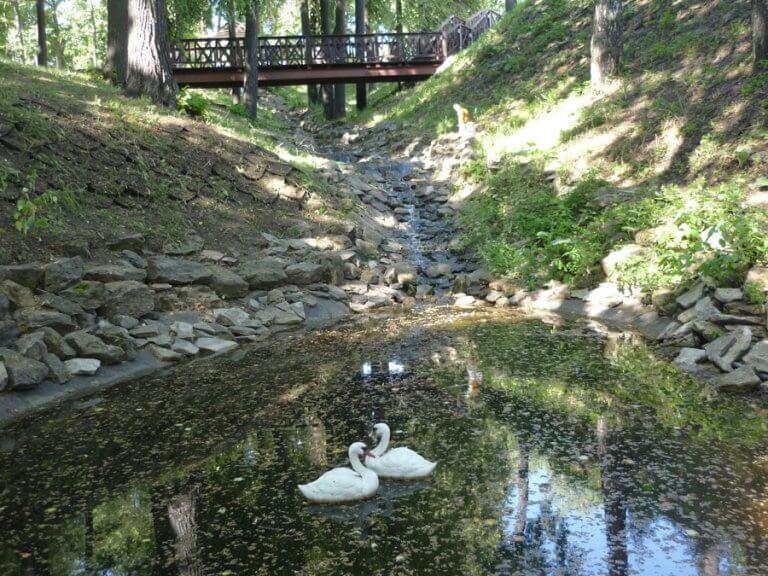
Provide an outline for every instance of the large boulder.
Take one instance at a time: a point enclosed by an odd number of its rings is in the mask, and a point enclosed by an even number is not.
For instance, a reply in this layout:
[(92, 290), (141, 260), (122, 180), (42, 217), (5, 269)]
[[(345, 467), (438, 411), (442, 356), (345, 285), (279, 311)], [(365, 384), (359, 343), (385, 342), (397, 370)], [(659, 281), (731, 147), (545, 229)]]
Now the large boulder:
[(104, 305), (106, 295), (106, 291), (103, 283), (91, 280), (84, 280), (70, 287), (61, 293), (62, 297), (76, 304), (85, 310), (90, 311), (94, 311)]
[(238, 298), (243, 297), (249, 292), (249, 283), (244, 280), (241, 276), (232, 271), (217, 265), (208, 265), (208, 270), (212, 276), (208, 283), (215, 292), (223, 297), (232, 298)]
[(131, 266), (109, 265), (105, 265), (92, 268), (86, 271), (84, 277), (87, 280), (92, 280), (105, 283), (131, 280), (140, 282), (145, 280), (147, 276), (147, 272), (145, 270)]
[(44, 268), (42, 264), (34, 263), (30, 264), (0, 266), (0, 280), (10, 280), (18, 284), (34, 290), (42, 285), (44, 276)]
[(0, 283), (0, 293), (6, 296), (10, 304), (11, 309), (32, 307), (36, 306), (37, 300), (30, 289), (11, 280), (5, 280)]
[(24, 332), (29, 332), (48, 327), (52, 328), (62, 333), (66, 333), (75, 329), (76, 325), (70, 316), (53, 310), (41, 309), (24, 309), (16, 313), (15, 318)]
[(44, 355), (42, 362), (47, 366), (49, 371), (48, 375), (48, 379), (60, 385), (68, 382), (72, 378), (64, 363), (56, 355), (49, 353)]
[(285, 271), (286, 264), (283, 260), (273, 257), (268, 257), (262, 259), (250, 261), (244, 264), (240, 271), (242, 277), (248, 282), (250, 289), (267, 289), (287, 283), (287, 275)]
[(45, 334), (41, 331), (37, 331), (23, 336), (16, 341), (15, 346), (16, 350), (25, 357), (42, 362), (45, 355), (49, 352), (45, 340)]
[(49, 369), (44, 363), (25, 357), (17, 352), (6, 348), (0, 348), (0, 359), (5, 366), (8, 376), (4, 390), (14, 391), (19, 390), (26, 390), (34, 388), (45, 380), (49, 373)]
[(87, 358), (93, 358), (98, 360), (105, 364), (116, 364), (126, 360), (126, 353), (122, 348), (112, 345), (107, 345), (98, 337), (83, 331), (78, 331), (70, 334), (65, 337), (65, 342), (71, 346), (76, 351), (78, 355)]
[(721, 375), (714, 380), (715, 389), (719, 392), (734, 393), (747, 393), (755, 391), (760, 386), (761, 380), (753, 367), (746, 365), (730, 373)]
[(143, 248), (145, 241), (144, 236), (139, 233), (134, 234), (130, 234), (122, 236), (113, 241), (110, 242), (106, 245), (111, 249), (116, 251), (125, 250), (139, 251)]
[(73, 258), (61, 259), (51, 263), (45, 267), (44, 280), (46, 291), (59, 292), (78, 282), (83, 278), (84, 270), (84, 263), (82, 257), (77, 256)]
[(155, 309), (155, 302), (154, 293), (149, 286), (140, 282), (128, 280), (126, 281), (112, 282), (105, 284), (105, 297), (104, 302), (100, 310), (103, 315), (109, 318), (116, 316), (127, 316), (135, 318), (141, 318)]
[(196, 262), (180, 259), (158, 256), (149, 260), (147, 277), (151, 282), (158, 283), (165, 283), (174, 285), (206, 284), (212, 280), (212, 275), (207, 265)]
[(326, 273), (326, 267), (322, 264), (310, 262), (303, 262), (288, 266), (285, 270), (287, 277), (288, 283), (298, 285), (304, 285), (322, 282)]
[(751, 366), (756, 370), (763, 373), (768, 373), (768, 340), (764, 340), (755, 344), (755, 345), (744, 358), (743, 360), (746, 364)]

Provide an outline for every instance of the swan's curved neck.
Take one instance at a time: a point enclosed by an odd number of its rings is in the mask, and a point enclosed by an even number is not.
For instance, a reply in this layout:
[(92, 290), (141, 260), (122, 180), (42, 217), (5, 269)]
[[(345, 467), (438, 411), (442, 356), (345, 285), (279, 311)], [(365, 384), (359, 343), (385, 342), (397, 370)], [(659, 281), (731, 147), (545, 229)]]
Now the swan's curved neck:
[(390, 431), (388, 428), (384, 428), (383, 432), (382, 432), (379, 444), (370, 452), (377, 457), (381, 457), (387, 450), (390, 439)]
[(359, 457), (356, 453), (350, 452), (349, 455), (349, 459), (352, 469), (357, 473), (364, 477), (368, 475), (374, 473), (363, 465)]

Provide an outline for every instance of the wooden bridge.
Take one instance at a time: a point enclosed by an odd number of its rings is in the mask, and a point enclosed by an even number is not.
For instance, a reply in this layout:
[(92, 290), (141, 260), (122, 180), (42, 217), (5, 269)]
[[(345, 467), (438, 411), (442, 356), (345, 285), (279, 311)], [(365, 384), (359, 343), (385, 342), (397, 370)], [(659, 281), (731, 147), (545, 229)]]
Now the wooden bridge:
[[(264, 86), (417, 81), (430, 77), (448, 57), (462, 50), (473, 43), (486, 31), (498, 22), (500, 15), (494, 11), (484, 10), (466, 21), (452, 16), (435, 32), (351, 35), (260, 37), (258, 49), (259, 59), (259, 83)], [(175, 77), (179, 85), (202, 88), (225, 88), (242, 86), (244, 81), (245, 38), (198, 38), (180, 40), (172, 46), (171, 59)]]

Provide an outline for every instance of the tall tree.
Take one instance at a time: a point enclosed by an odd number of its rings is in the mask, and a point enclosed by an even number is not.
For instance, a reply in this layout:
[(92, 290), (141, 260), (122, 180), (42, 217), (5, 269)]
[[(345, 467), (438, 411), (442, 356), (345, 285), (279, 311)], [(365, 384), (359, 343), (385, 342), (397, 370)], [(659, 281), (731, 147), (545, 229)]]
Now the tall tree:
[(65, 65), (64, 46), (64, 40), (62, 34), (62, 30), (59, 22), (58, 11), (60, 6), (61, 0), (48, 0), (48, 6), (50, 10), (51, 20), (51, 26), (53, 30), (53, 43), (56, 61), (56, 67), (59, 69), (64, 69)]
[(601, 86), (610, 78), (618, 76), (620, 72), (623, 36), (622, 13), (622, 0), (596, 0), (591, 46), (591, 80), (594, 85)]
[(514, 10), (516, 6), (517, 2), (517, 0), (505, 0), (505, 4), (506, 12), (510, 12)]
[[(301, 0), (300, 12), (302, 36), (307, 38), (313, 34), (313, 28), (310, 13), (310, 9), (309, 0)], [(310, 106), (316, 104), (318, 101), (318, 86), (315, 84), (308, 84), (307, 87), (308, 102)], [(307, 41), (305, 58), (308, 64), (311, 63), (312, 54), (312, 50), (308, 40)]]
[[(335, 84), (334, 90), (333, 118), (337, 119), (346, 116), (346, 84)], [(346, 0), (336, 0), (335, 7), (335, 22), (334, 35), (344, 35), (346, 32)], [(336, 58), (344, 58), (345, 54), (336, 54)]]
[[(356, 27), (355, 31), (357, 35), (356, 45), (357, 57), (358, 61), (364, 62), (366, 57), (365, 40), (363, 36), (366, 32), (367, 14), (366, 0), (356, 0), (355, 5), (355, 21)], [(356, 86), (356, 104), (358, 109), (363, 111), (367, 106), (367, 86), (365, 82), (358, 82)]]
[(765, 65), (765, 61), (768, 60), (768, 0), (752, 0), (753, 45), (753, 52), (755, 68), (761, 68)]
[[(327, 38), (331, 33), (331, 13), (330, 0), (320, 0), (320, 9), (321, 31), (323, 37), (324, 57), (328, 63), (333, 57), (331, 48), (332, 44)], [(334, 105), (333, 106), (334, 92), (333, 86), (329, 84), (323, 84), (321, 87), (321, 101), (323, 105), (325, 117), (329, 119), (333, 117)]]
[(124, 0), (108, 0), (107, 9), (107, 46), (104, 67), (104, 77), (120, 86), (125, 85), (127, 68), (127, 49), (129, 21), (128, 16), (128, 3)]
[(27, 63), (27, 55), (25, 37), (25, 24), (19, 3), (19, 0), (13, 0), (14, 13), (16, 17), (17, 23), (18, 38), (22, 62)]
[(48, 64), (47, 49), (46, 18), (45, 7), (45, 0), (36, 0), (37, 25), (38, 37), (38, 46), (37, 65), (43, 67), (47, 67)]
[(89, 19), (91, 27), (92, 46), (91, 61), (92, 67), (94, 70), (98, 68), (98, 56), (99, 34), (96, 20), (94, 0), (89, 0), (88, 7), (89, 5)]
[[(226, 16), (228, 31), (228, 35), (231, 45), (236, 44), (237, 30), (237, 24), (236, 9), (234, 0), (228, 0), (226, 3)], [(240, 104), (241, 100), (241, 93), (242, 91), (240, 87), (236, 87), (232, 89), (232, 100), (233, 104)], [(234, 50), (231, 48), (231, 54), (234, 54)]]
[(247, 0), (245, 22), (246, 32), (245, 85), (245, 105), (249, 115), (252, 119), (256, 119), (258, 110), (259, 40), (259, 0)]
[(127, 42), (127, 62), (125, 84), (127, 93), (133, 95), (146, 95), (155, 102), (169, 106), (175, 105), (178, 94), (178, 88), (172, 72), (170, 57), (170, 49), (167, 34), (167, 14), (165, 0), (128, 0), (128, 20), (129, 26)]

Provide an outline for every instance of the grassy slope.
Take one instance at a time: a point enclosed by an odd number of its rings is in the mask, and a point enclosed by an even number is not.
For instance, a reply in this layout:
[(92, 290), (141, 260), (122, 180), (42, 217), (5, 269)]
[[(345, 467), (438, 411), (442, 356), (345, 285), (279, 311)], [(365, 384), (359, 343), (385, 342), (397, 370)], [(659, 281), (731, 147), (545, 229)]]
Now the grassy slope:
[[(310, 213), (291, 202), (276, 202), (269, 180), (287, 172), (286, 179), (298, 186), (324, 193), (303, 170), (314, 161), (285, 146), (279, 133), (286, 128), (279, 116), (264, 108), (255, 127), (227, 108), (225, 94), (208, 93), (215, 102), (205, 114), (205, 120), (192, 120), (177, 112), (156, 108), (144, 99), (129, 99), (99, 80), (80, 75), (47, 72), (0, 62), (0, 263), (39, 260), (49, 254), (62, 254), (61, 244), (88, 242), (94, 251), (121, 232), (143, 232), (153, 247), (181, 239), (192, 228), (204, 237), (208, 248), (244, 252), (258, 242), (261, 231), (284, 235), (307, 233), (307, 226), (319, 231), (333, 229), (337, 221), (330, 201), (327, 212)], [(26, 235), (17, 229), (16, 223), (32, 224)], [(271, 151), (280, 151), (281, 160)]]
[[(624, 280), (650, 288), (683, 283), (702, 270), (726, 283), (739, 283), (747, 266), (766, 257), (764, 212), (743, 206), (744, 200), (757, 205), (761, 199), (752, 184), (765, 173), (768, 156), (768, 132), (764, 129), (768, 74), (752, 75), (750, 57), (750, 9), (748, 0), (640, 0), (627, 4), (624, 68), (621, 80), (600, 94), (588, 85), (592, 3), (582, 0), (528, 1), (461, 57), (446, 72), (366, 113), (361, 120), (393, 119), (415, 133), (435, 137), (456, 128), (452, 104), (459, 101), (472, 111), (485, 159), (466, 168), (466, 180), (488, 184), (468, 203), (463, 218), (468, 242), (476, 247), (495, 271), (536, 286), (554, 277), (588, 285), (601, 279), (599, 261), (611, 249), (631, 241), (638, 232), (650, 251), (638, 262), (630, 262), (623, 273)], [(708, 239), (722, 237), (724, 242), (713, 247)], [(500, 165), (492, 175), (486, 165)]]

